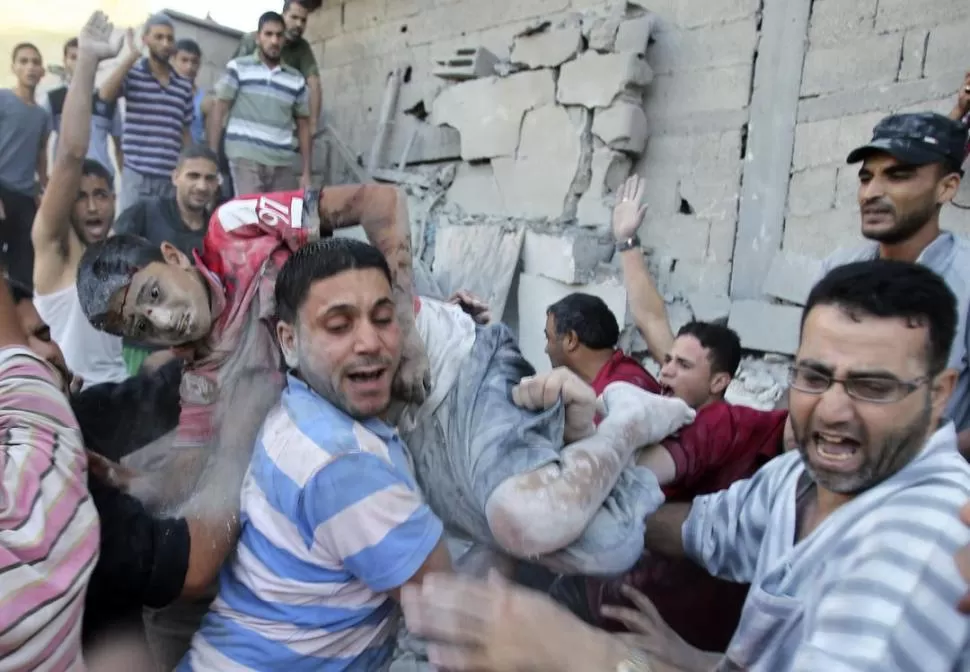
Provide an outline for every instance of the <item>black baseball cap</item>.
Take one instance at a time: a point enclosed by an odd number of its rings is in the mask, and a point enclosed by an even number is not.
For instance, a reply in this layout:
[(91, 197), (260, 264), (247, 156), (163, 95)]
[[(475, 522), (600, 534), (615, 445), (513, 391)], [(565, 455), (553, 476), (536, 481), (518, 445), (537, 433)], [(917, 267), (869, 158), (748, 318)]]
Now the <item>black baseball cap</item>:
[(908, 165), (919, 166), (940, 162), (959, 171), (964, 161), (967, 143), (967, 126), (938, 113), (925, 112), (892, 115), (880, 121), (873, 130), (873, 137), (869, 143), (852, 151), (846, 159), (849, 164), (858, 163), (874, 153), (885, 153)]

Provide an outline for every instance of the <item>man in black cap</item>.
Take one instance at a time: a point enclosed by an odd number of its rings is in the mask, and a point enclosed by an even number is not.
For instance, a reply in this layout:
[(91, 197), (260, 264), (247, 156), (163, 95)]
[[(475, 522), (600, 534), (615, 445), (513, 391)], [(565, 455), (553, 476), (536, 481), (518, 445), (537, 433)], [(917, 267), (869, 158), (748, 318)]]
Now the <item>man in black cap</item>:
[(954, 421), (958, 432), (961, 452), (970, 458), (970, 333), (966, 327), (970, 308), (970, 241), (940, 228), (940, 215), (943, 205), (951, 201), (959, 190), (968, 129), (961, 122), (939, 114), (927, 113), (890, 115), (877, 124), (869, 143), (852, 151), (846, 160), (851, 164), (860, 163), (858, 199), (861, 212), (861, 233), (869, 241), (860, 247), (839, 249), (823, 262), (823, 275), (836, 266), (856, 261), (879, 258), (893, 259), (920, 263), (942, 276), (958, 299), (958, 329), (947, 365), (960, 373), (946, 415)]

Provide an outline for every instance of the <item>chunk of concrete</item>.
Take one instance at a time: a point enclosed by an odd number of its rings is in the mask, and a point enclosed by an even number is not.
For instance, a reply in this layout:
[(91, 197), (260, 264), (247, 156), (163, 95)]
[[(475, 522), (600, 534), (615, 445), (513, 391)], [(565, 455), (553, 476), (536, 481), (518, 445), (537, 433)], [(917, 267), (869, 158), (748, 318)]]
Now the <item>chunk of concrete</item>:
[(616, 52), (630, 52), (645, 55), (652, 35), (656, 27), (657, 21), (656, 14), (648, 13), (641, 16), (623, 21), (618, 28), (613, 48)]
[(641, 154), (646, 146), (648, 135), (648, 124), (645, 112), (640, 105), (624, 100), (619, 100), (606, 109), (600, 109), (595, 112), (592, 130), (595, 135), (612, 149), (624, 151), (634, 154)]
[(819, 276), (822, 268), (822, 262), (818, 259), (790, 252), (777, 252), (773, 258), (763, 284), (763, 292), (768, 296), (786, 301), (800, 306), (804, 306), (811, 290)]
[(594, 150), (591, 163), (591, 178), (589, 187), (578, 201), (576, 217), (580, 225), (607, 228), (611, 218), (615, 190), (620, 187), (630, 174), (632, 169), (632, 161), (628, 155), (615, 151), (604, 145), (601, 145)]
[(743, 348), (758, 351), (793, 355), (797, 350), (799, 343), (799, 334), (802, 309), (797, 307), (768, 303), (757, 300), (737, 300), (732, 303), (728, 326), (738, 334)]
[(562, 283), (546, 278), (525, 273), (518, 275), (519, 337), (519, 346), (523, 356), (540, 372), (547, 371), (552, 367), (545, 352), (545, 308), (573, 292), (585, 292), (599, 297), (604, 300), (617, 319), (618, 323), (622, 324), (626, 309), (627, 295), (625, 288), (618, 282), (606, 282), (593, 284), (571, 285)]
[(532, 68), (557, 67), (574, 57), (582, 49), (582, 33), (578, 24), (516, 37), (511, 55), (511, 62)]
[(641, 95), (645, 86), (653, 80), (653, 73), (646, 61), (634, 52), (603, 54), (588, 51), (561, 67), (558, 85), (557, 99), (559, 103), (569, 105), (581, 105), (589, 108), (610, 106), (620, 93), (629, 92), (635, 100)]
[(446, 202), (456, 205), (468, 214), (509, 216), (513, 214), (506, 205), (495, 179), (493, 168), (489, 163), (479, 164), (471, 164), (463, 162), (458, 164), (454, 180), (447, 192)]
[(730, 297), (713, 295), (705, 293), (693, 293), (686, 296), (694, 317), (697, 321), (727, 325), (731, 308)]
[(577, 173), (583, 148), (581, 138), (583, 129), (573, 122), (567, 110), (554, 104), (528, 111), (522, 124), (521, 139), (515, 158), (502, 157), (493, 159), (492, 164), (497, 184), (510, 211), (521, 217), (556, 219), (563, 214), (568, 196)]
[(437, 61), (432, 74), (438, 78), (460, 81), (488, 77), (495, 74), (495, 67), (499, 58), (483, 47), (471, 48), (464, 47), (457, 49), (452, 53)]
[(596, 232), (576, 227), (571, 227), (566, 230), (554, 230), (543, 232), (530, 230), (526, 234), (522, 249), (522, 267), (524, 273), (544, 277), (568, 284), (577, 284), (589, 281), (593, 277), (599, 263), (609, 260), (614, 248), (612, 239), (607, 235), (601, 235)]
[(436, 232), (433, 278), (446, 295), (462, 289), (469, 291), (485, 300), (495, 316), (503, 314), (518, 263), (525, 230), (523, 224), (508, 223), (504, 224), (488, 224), (444, 226)]
[(457, 129), (461, 136), (461, 158), (466, 161), (514, 155), (519, 143), (519, 133), (524, 114), (532, 109), (555, 101), (555, 81), (551, 70), (544, 69), (518, 73), (505, 78), (493, 77), (468, 81), (443, 90), (434, 101), (432, 111), (432, 122), (437, 125), (447, 125)]

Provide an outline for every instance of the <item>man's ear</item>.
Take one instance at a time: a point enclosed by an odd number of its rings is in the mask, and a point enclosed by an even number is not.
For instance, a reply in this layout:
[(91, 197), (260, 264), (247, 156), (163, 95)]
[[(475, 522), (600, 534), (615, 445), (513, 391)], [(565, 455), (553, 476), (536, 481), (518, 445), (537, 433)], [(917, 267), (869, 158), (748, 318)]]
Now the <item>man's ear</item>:
[(569, 330), (562, 338), (563, 350), (566, 352), (573, 352), (580, 346), (580, 342), (575, 331)]
[(938, 186), (938, 203), (942, 204), (951, 202), (959, 190), (962, 179), (962, 177), (957, 171), (946, 175), (940, 182)]
[(714, 375), (711, 380), (710, 389), (712, 394), (717, 395), (723, 394), (729, 385), (732, 377), (726, 373), (722, 372)]
[(276, 323), (276, 333), (278, 342), (287, 368), (292, 369), (296, 369), (298, 364), (298, 351), (299, 347), (297, 334), (294, 326), (280, 320)]
[(164, 259), (167, 264), (178, 266), (187, 269), (193, 267), (190, 258), (169, 242), (164, 242), (159, 246)]
[(934, 415), (938, 417), (942, 417), (956, 384), (958, 374), (956, 370), (948, 368), (933, 378), (930, 382), (931, 402)]

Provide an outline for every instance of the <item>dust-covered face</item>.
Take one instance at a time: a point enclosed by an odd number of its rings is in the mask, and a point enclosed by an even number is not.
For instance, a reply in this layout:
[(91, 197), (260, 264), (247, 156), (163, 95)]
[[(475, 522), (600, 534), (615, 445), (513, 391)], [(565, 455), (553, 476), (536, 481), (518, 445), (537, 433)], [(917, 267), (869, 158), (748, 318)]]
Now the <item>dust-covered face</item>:
[(133, 275), (130, 284), (112, 299), (112, 330), (133, 341), (153, 346), (174, 347), (190, 344), (207, 337), (213, 322), (209, 290), (205, 280), (187, 257), (171, 245), (166, 243), (161, 247), (166, 261), (151, 263)]
[(286, 361), (314, 391), (353, 417), (361, 419), (380, 416), (388, 409), (391, 397), (391, 383), (401, 359), (401, 334), (389, 281), (379, 269), (354, 269), (312, 283), (304, 304), (300, 307), (295, 325), (280, 322), (277, 328), (278, 338)]
[(76, 201), (73, 207), (71, 218), (72, 225), (79, 239), (85, 244), (91, 244), (107, 237), (113, 224), (115, 211), (115, 199), (112, 187), (101, 175), (83, 175), (81, 180)]

